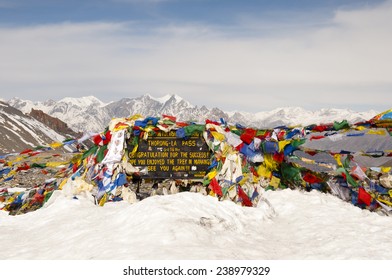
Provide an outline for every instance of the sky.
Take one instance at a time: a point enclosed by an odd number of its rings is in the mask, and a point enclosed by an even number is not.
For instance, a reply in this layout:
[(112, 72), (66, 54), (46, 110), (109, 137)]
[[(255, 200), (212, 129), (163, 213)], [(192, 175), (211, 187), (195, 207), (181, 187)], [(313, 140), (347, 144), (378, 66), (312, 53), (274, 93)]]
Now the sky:
[(66, 97), (77, 97), (93, 95), (105, 102), (118, 100), (124, 97), (134, 98), (148, 93), (155, 97), (175, 93), (195, 105), (219, 108), (223, 110), (257, 112), (290, 106), (298, 106), (306, 109), (335, 108), (346, 108), (358, 111), (376, 110), (383, 111), (391, 108), (390, 96), (392, 89), (392, 38), (389, 33), (392, 28), (392, 0), (332, 0), (320, 1), (302, 0), (296, 1), (284, 0), (280, 1), (158, 0), (0, 0), (0, 98), (7, 100), (13, 97), (33, 100), (60, 99)]

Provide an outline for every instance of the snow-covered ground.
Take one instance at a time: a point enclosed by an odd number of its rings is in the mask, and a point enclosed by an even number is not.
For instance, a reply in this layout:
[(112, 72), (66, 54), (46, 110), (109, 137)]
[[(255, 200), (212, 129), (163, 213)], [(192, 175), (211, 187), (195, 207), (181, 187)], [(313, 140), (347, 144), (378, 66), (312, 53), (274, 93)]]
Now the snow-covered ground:
[(104, 207), (95, 206), (89, 199), (81, 196), (76, 199), (68, 198), (60, 191), (56, 192), (44, 207), (34, 212), (18, 216), (8, 216), (6, 212), (0, 212), (0, 221), (1, 235), (0, 241), (1, 259), (49, 259), (53, 260), (128, 259), (240, 259), (285, 260), (369, 260), (392, 259), (392, 251), (387, 248), (392, 248), (392, 222), (391, 218), (357, 208), (335, 197), (317, 192), (306, 193), (298, 191), (285, 190), (274, 192), (270, 191), (263, 194), (272, 206), (261, 200), (258, 208), (248, 208), (239, 206), (229, 201), (219, 202), (213, 197), (192, 193), (180, 193), (175, 195), (151, 197), (132, 205), (125, 202), (106, 203)]

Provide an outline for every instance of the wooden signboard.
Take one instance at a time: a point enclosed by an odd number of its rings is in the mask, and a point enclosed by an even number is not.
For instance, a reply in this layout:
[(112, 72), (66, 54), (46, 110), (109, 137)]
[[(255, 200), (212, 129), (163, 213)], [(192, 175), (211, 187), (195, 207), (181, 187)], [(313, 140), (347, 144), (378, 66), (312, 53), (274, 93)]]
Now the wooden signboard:
[[(186, 139), (177, 138), (175, 131), (167, 132), (160, 132), (155, 136), (150, 136), (147, 141), (140, 140), (137, 152), (132, 158), (130, 155), (130, 162), (133, 166), (140, 167), (148, 167), (148, 174), (141, 177), (146, 178), (155, 178), (192, 179), (201, 179), (205, 176), (207, 169), (210, 165), (210, 161), (211, 153), (201, 134), (195, 134)], [(132, 147), (128, 147), (128, 151), (132, 151)]]

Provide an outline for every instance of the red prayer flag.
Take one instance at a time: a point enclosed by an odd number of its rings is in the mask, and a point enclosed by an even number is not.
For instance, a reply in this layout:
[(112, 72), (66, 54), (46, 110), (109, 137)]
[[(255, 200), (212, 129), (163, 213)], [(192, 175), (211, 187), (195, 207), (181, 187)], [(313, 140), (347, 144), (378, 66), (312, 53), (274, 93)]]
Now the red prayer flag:
[(213, 192), (218, 195), (221, 196), (223, 195), (221, 187), (218, 183), (216, 179), (217, 178), (213, 178), (210, 183), (210, 186)]
[(176, 122), (176, 117), (168, 115), (163, 114), (162, 116), (164, 116), (162, 117), (170, 120), (174, 122)]
[(284, 153), (275, 153), (273, 156), (273, 160), (279, 163), (282, 163), (284, 160)]
[(366, 192), (364, 188), (359, 188), (358, 197), (358, 203), (363, 203), (367, 205), (368, 207), (371, 204), (372, 198), (370, 194)]
[(245, 192), (244, 192), (240, 186), (238, 186), (238, 193), (239, 199), (240, 197), (242, 201), (242, 205), (245, 206), (251, 207), (253, 206), (251, 201)]
[(318, 140), (326, 137), (322, 135), (319, 136), (311, 136), (310, 141), (314, 140)]
[(249, 128), (247, 128), (247, 130), (246, 128), (244, 132), (240, 137), (240, 139), (245, 143), (249, 145), (253, 140), (255, 136), (257, 131), (253, 129)]
[(207, 119), (205, 122), (207, 124), (212, 124), (220, 126), (220, 123), (218, 122)]
[(26, 154), (34, 151), (30, 149), (27, 149), (23, 151), (19, 154)]
[(319, 183), (323, 181), (322, 180), (313, 174), (309, 173), (307, 173), (303, 176), (303, 180), (311, 184), (315, 183)]

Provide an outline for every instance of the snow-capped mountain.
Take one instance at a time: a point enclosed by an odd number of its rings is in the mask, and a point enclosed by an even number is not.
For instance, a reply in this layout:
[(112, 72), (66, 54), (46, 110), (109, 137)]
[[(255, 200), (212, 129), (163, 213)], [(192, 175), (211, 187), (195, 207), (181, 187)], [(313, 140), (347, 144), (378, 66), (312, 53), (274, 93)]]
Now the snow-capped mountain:
[(36, 119), (23, 113), (17, 109), (4, 102), (0, 102), (0, 154), (5, 154), (15, 152), (19, 152), (25, 149), (51, 143), (55, 141), (62, 141), (66, 138), (59, 134)]
[(346, 120), (351, 123), (355, 123), (364, 120), (368, 120), (377, 114), (377, 112), (373, 110), (366, 112), (357, 112), (346, 109), (323, 109), (315, 111), (311, 111), (298, 107), (286, 107), (284, 108), (278, 108), (270, 111), (260, 112), (255, 114), (255, 117), (258, 121), (259, 126), (266, 127), (271, 127), (279, 125), (303, 125), (327, 123), (338, 121)]
[(49, 100), (42, 102), (35, 102), (28, 100), (22, 100), (18, 98), (14, 98), (8, 101), (9, 104), (27, 114), (31, 113), (31, 109), (41, 110), (51, 116), (58, 118), (68, 124), (71, 129), (77, 132), (80, 131), (101, 131), (105, 126), (110, 118), (105, 107), (107, 105), (94, 96), (87, 96), (89, 97), (73, 98), (65, 98), (58, 101)]
[(282, 125), (307, 125), (315, 123), (327, 123), (335, 121), (341, 121), (345, 119), (352, 123), (369, 119), (378, 113), (374, 111), (362, 112), (355, 112), (351, 110), (341, 109), (322, 109), (318, 111), (310, 111), (297, 107), (289, 107), (260, 112), (254, 114), (245, 112), (225, 112), (218, 108), (208, 108), (204, 106), (199, 107), (194, 105), (177, 95), (167, 95), (157, 98), (147, 94), (136, 98), (126, 98), (106, 104), (93, 96), (78, 98), (65, 98), (58, 101), (49, 100), (42, 102), (36, 102), (14, 98), (8, 101), (10, 105), (26, 113), (30, 112), (32, 108), (38, 109), (50, 115), (58, 118), (69, 124), (74, 131), (94, 131), (98, 132), (103, 130), (111, 119), (115, 117), (125, 117), (137, 114), (144, 116), (154, 116), (159, 117), (165, 114), (176, 116), (178, 121), (188, 121), (203, 122), (207, 119), (216, 120), (222, 118), (229, 123), (238, 123), (245, 126), (263, 128), (270, 128)]

